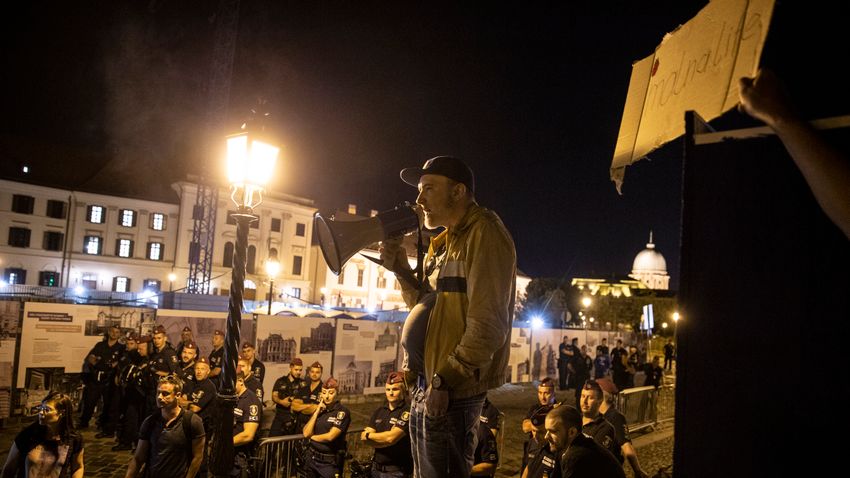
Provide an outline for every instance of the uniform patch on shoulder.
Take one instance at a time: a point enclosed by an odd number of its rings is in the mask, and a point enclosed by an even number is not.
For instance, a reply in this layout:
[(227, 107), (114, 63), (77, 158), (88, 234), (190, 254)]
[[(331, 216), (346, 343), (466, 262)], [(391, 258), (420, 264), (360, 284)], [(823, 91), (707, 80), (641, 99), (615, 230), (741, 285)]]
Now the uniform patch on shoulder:
[(254, 416), (258, 415), (259, 411), (259, 409), (257, 405), (250, 405), (249, 407), (249, 411), (250, 415)]
[(408, 421), (409, 417), (409, 412), (406, 412), (406, 411), (402, 413), (401, 419), (404, 421)]
[(176, 355), (171, 355), (171, 359), (174, 364), (178, 363), (178, 361)]
[(602, 446), (606, 448), (610, 448), (612, 441), (611, 437), (609, 436), (605, 436), (602, 441)]
[(345, 412), (343, 411), (339, 411), (337, 414), (337, 420), (341, 420), (345, 418)]

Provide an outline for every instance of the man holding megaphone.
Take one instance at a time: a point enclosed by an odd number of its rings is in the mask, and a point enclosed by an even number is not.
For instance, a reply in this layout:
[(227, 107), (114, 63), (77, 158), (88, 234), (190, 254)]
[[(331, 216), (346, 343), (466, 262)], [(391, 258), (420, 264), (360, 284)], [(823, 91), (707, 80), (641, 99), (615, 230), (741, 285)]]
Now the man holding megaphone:
[[(454, 157), (440, 156), (427, 160), (422, 167), (406, 168), (399, 173), (403, 181), (418, 188), (417, 205), (424, 217), (424, 226), (430, 229), (445, 228), (431, 242), (423, 263), (425, 279), (419, 287), (404, 280), (400, 281), (405, 300), (411, 308), (402, 333), (407, 378), (412, 395), (410, 430), (415, 477), (467, 477), (470, 473), (476, 442), (467, 438), (474, 436), (487, 390), (501, 386), (505, 381), (509, 354), (511, 325), (515, 294), (516, 254), (513, 240), (499, 217), (493, 212), (478, 205), (474, 198), (474, 173), (464, 162)], [(410, 277), (412, 272), (400, 240), (386, 240), (382, 243), (381, 256), (384, 266), (401, 277)]]

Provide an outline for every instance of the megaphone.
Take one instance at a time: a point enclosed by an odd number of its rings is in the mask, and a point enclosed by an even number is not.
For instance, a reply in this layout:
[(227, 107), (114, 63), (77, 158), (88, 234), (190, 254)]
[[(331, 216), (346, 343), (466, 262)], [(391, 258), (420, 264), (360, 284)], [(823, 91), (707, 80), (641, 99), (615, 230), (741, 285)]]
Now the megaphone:
[(405, 202), (387, 211), (382, 212), (371, 218), (351, 221), (336, 220), (332, 217), (327, 219), (316, 213), (314, 217), (314, 230), (318, 233), (319, 244), (326, 262), (333, 273), (339, 275), (345, 263), (355, 254), (369, 245), (392, 238), (400, 237), (419, 228), (419, 219), (414, 206), (410, 202)]

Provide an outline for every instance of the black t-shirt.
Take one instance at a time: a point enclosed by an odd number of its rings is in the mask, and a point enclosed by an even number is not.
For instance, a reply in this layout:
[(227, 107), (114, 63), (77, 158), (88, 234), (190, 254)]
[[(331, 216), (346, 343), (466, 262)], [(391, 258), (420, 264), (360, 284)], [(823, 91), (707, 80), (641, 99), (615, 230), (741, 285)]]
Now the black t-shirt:
[(495, 437), (488, 426), (480, 422), (477, 430), (477, 439), (478, 441), (476, 449), (474, 453), (474, 464), (487, 463), (498, 464), (498, 449)]
[[(306, 380), (303, 387), (299, 389), (295, 398), (300, 399), (305, 404), (318, 404), (320, 401), (322, 386), (322, 382), (316, 382), (316, 388), (311, 389), (312, 383)], [(301, 428), (309, 421), (310, 415), (298, 412), (297, 417), (298, 426)]]
[[(631, 441), (625, 416), (618, 411), (613, 407), (611, 407), (602, 415), (612, 426), (614, 430), (616, 443), (620, 448), (626, 443)], [(622, 463), (623, 458), (622, 453), (619, 457)]]
[(251, 366), (252, 375), (258, 378), (261, 383), (264, 381), (265, 373), (265, 367), (262, 362), (255, 358)]
[(258, 378), (252, 375), (244, 381), (246, 388), (255, 394), (262, 406), (263, 398), (263, 391), (262, 384)]
[[(234, 436), (244, 431), (244, 423), (260, 423), (261, 415), (261, 405), (255, 393), (247, 390), (239, 396), (237, 404), (234, 410), (234, 421), (233, 436)], [(235, 448), (236, 452), (251, 450), (258, 436), (257, 432), (253, 442)]]
[(609, 452), (591, 438), (579, 433), (560, 458), (560, 465), (563, 478), (626, 478), (623, 468)]
[(192, 440), (187, 442), (187, 434), (184, 430), (184, 414), (188, 412), (183, 411), (166, 426), (165, 420), (159, 411), (145, 418), (140, 429), (139, 439), (149, 441), (149, 449), (146, 464), (148, 471), (148, 476), (159, 478), (184, 478), (191, 462), (192, 456), (192, 441), (205, 436), (204, 430), (201, 418), (195, 414), (190, 415), (189, 422), (191, 429), (188, 435)]
[(337, 438), (331, 442), (323, 443), (317, 442), (313, 440), (309, 441), (311, 447), (320, 453), (333, 454), (346, 448), (345, 436), (350, 424), (351, 419), (349, 410), (338, 401), (332, 404), (318, 415), (314, 428), (314, 435), (319, 435), (327, 433), (333, 428), (337, 428), (342, 431)]
[(150, 367), (153, 372), (159, 372), (176, 373), (179, 368), (178, 359), (175, 352), (170, 344), (166, 343), (162, 350), (152, 352), (150, 359)]
[(405, 434), (400, 440), (393, 445), (382, 448), (376, 448), (373, 460), (384, 466), (397, 466), (409, 472), (412, 471), (412, 462), (411, 447), (409, 435), (409, 405), (403, 402), (393, 410), (389, 410), (389, 406), (386, 402), (374, 411), (369, 421), (369, 426), (379, 432), (390, 431), (394, 426), (402, 429)]
[[(14, 441), (19, 453), (20, 464), (19, 466), (20, 476), (26, 476), (26, 472), (36, 459), (40, 459), (43, 463), (49, 460), (54, 462), (56, 467), (61, 468), (63, 472), (70, 469), (72, 473), (66, 473), (69, 477), (77, 468), (75, 458), (83, 449), (83, 440), (81, 435), (72, 436), (68, 444), (46, 439), (46, 427), (34, 422), (19, 432)], [(38, 447), (42, 449), (41, 453), (30, 453)], [(65, 476), (65, 472), (58, 475)]]
[(621, 347), (616, 347), (612, 350), (611, 357), (612, 365), (612, 369), (616, 371), (621, 371), (626, 369), (621, 358), (628, 353), (626, 349)]
[(90, 379), (105, 382), (112, 376), (112, 372), (116, 371), (118, 363), (125, 349), (125, 345), (117, 342), (110, 347), (106, 338), (103, 341), (99, 342), (89, 351), (89, 355), (93, 355), (97, 358), (97, 362), (92, 368), (92, 373)]
[[(292, 380), (291, 375), (288, 374), (277, 379), (273, 387), (273, 393), (277, 393), (279, 399), (284, 399), (288, 397), (296, 397), (299, 389), (306, 386), (306, 382), (302, 379), (298, 379)], [(276, 410), (279, 412), (289, 412), (291, 407), (285, 407), (277, 403), (276, 404)]]
[(620, 447), (617, 443), (615, 431), (613, 425), (606, 420), (603, 415), (599, 414), (594, 420), (582, 426), (582, 433), (591, 437), (604, 448), (608, 451), (622, 463), (622, 457)]
[[(208, 356), (209, 364), (211, 371), (215, 370), (217, 368), (221, 368), (223, 363), (223, 358), (224, 348), (223, 346), (216, 350), (212, 350)], [(209, 377), (218, 388), (220, 386), (221, 374), (220, 372), (219, 375)]]
[(188, 364), (181, 361), (177, 373), (180, 379), (185, 383), (194, 381), (194, 361)]
[(657, 388), (661, 386), (662, 379), (663, 375), (663, 368), (659, 367), (654, 367), (652, 363), (647, 363), (643, 366), (645, 377), (644, 386), (653, 386)]
[(208, 377), (202, 381), (198, 382), (189, 382), (184, 385), (183, 392), (191, 404), (198, 406), (201, 410), (197, 412), (203, 419), (212, 415), (212, 407), (210, 407), (215, 397), (217, 391), (212, 381)]
[(550, 450), (548, 444), (544, 444), (544, 446), (537, 448), (536, 452), (529, 462), (527, 478), (544, 478), (544, 476), (548, 478), (559, 478), (561, 475), (560, 464), (559, 466), (557, 455)]
[(608, 355), (609, 353), (609, 347), (606, 345), (599, 344), (596, 348), (596, 352), (598, 356), (600, 353), (604, 355)]
[(498, 408), (485, 398), (485, 401), (479, 419), (481, 423), (485, 423), (491, 429), (499, 429), (499, 418), (500, 412)]

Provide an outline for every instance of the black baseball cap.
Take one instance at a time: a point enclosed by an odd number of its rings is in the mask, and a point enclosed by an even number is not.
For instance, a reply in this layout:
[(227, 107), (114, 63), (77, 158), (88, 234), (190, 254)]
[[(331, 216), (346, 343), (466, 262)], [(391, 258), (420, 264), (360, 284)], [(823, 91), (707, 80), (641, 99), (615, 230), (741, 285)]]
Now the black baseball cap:
[(447, 156), (437, 156), (426, 161), (421, 168), (416, 167), (401, 169), (400, 176), (405, 183), (417, 187), (421, 176), (428, 174), (432, 174), (444, 176), (463, 184), (473, 193), (475, 188), (474, 177), (472, 170), (461, 160), (455, 157)]

